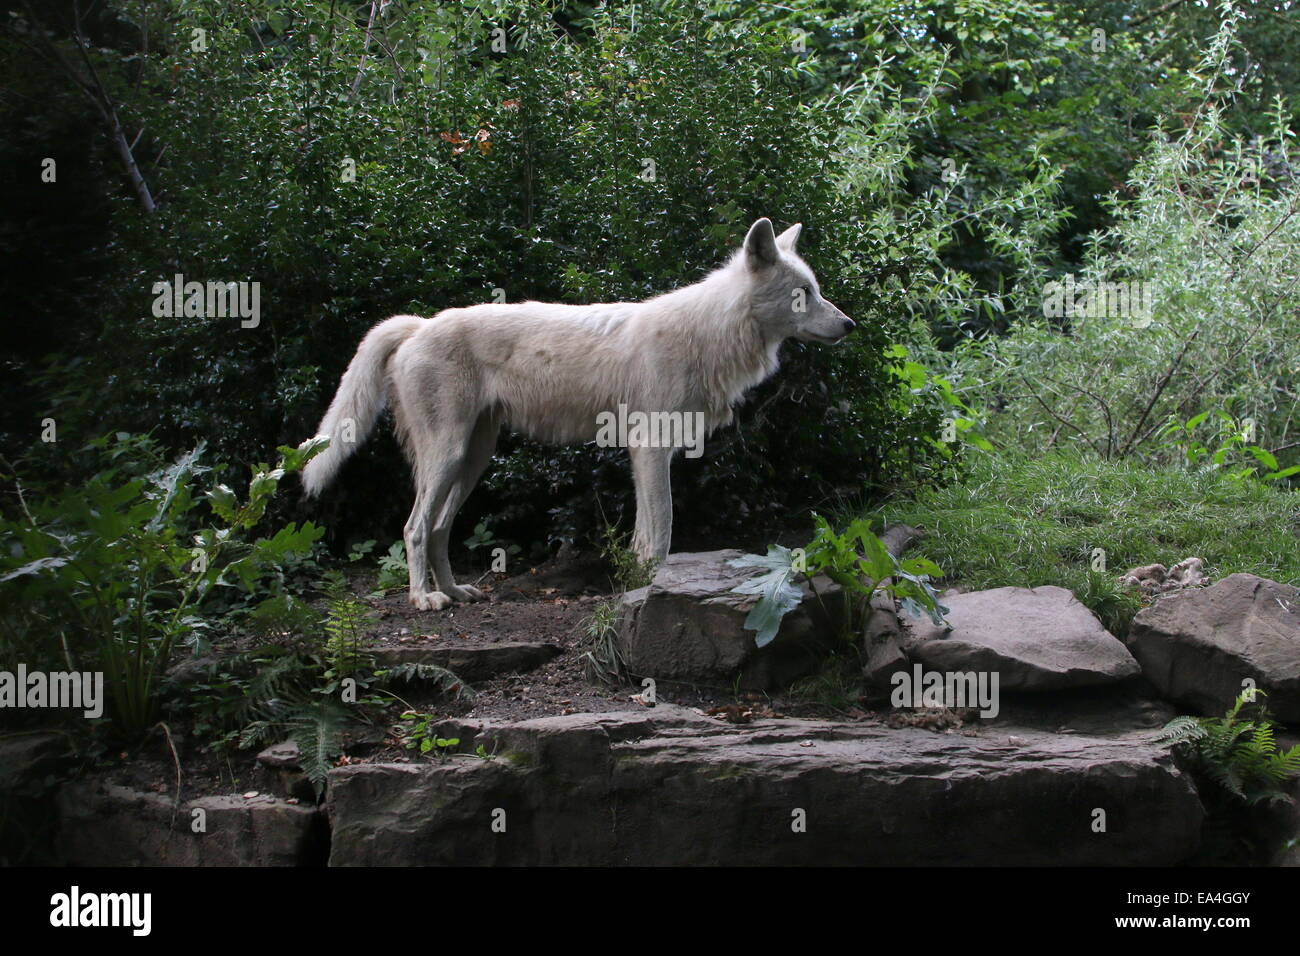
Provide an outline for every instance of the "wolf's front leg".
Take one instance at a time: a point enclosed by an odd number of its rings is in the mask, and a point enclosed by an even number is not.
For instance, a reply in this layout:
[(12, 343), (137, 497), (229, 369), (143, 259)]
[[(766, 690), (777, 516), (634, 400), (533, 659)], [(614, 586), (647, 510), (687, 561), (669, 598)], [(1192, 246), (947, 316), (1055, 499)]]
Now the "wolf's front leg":
[(669, 553), (672, 528), (672, 509), (670, 472), (673, 448), (636, 447), (629, 449), (636, 491), (637, 513), (632, 548), (642, 561), (662, 562)]

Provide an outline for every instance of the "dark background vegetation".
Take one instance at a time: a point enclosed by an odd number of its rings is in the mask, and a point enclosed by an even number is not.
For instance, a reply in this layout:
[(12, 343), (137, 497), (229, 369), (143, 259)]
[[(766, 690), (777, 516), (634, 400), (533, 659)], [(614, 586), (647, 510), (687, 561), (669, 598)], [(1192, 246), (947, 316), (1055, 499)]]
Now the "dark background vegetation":
[[(862, 334), (838, 352), (787, 345), (785, 371), (753, 396), (736, 430), (675, 471), (680, 528), (704, 530), (941, 475), (947, 464), (925, 441), (938, 425), (933, 403), (901, 407), (880, 353), (918, 310), (908, 293), (948, 267), (969, 276), (970, 301), (932, 316), (939, 340), (1009, 320), (980, 301), (1015, 286), (1016, 267), (990, 245), (979, 219), (914, 229), (900, 209), (941, 185), (945, 157), (965, 170), (950, 216), (1049, 167), (1057, 172), (1059, 218), (1043, 247), (1060, 270), (1078, 262), (1086, 235), (1107, 221), (1104, 199), (1121, 187), (1156, 115), (1176, 107), (1216, 13), (1200, 4), (975, 2), (734, 4), (642, 3), (636, 9), (604, 4), (386, 4), (367, 42), (370, 2), (90, 2), (4, 3), (2, 123), (4, 300), (8, 305), (0, 427), (6, 452), (49, 480), (76, 471), (76, 448), (105, 431), (147, 432), (177, 452), (205, 440), (216, 460), (245, 464), (310, 435), (362, 333), (381, 317), (483, 301), (499, 286), (507, 296), (580, 302), (644, 297), (693, 280), (718, 263), (757, 215), (805, 223), (804, 247), (832, 299), (861, 322)], [(469, 501), (463, 527), (491, 515), (496, 533), (536, 549), (588, 534), (602, 519), (629, 521), (627, 468), (616, 451), (546, 449), (510, 438), (485, 487)], [(844, 149), (844, 89), (877, 62), (899, 104), (920, 102), (929, 76), (941, 84), (906, 133), (910, 152), (893, 187), (843, 190), (864, 158)], [(358, 537), (396, 538), (409, 503), (407, 469), (383, 428), (318, 510), (336, 547)], [(263, 323), (251, 331), (228, 319), (153, 319), (151, 284), (178, 271), (190, 278), (261, 282)], [(1234, 119), (1245, 129), (1274, 93), (1295, 100), (1294, 70), (1261, 68), (1293, 61), (1297, 32), (1268, 5), (1250, 5), (1242, 50), (1247, 102)], [(158, 209), (143, 211), (92, 97), (111, 98)], [(33, 443), (46, 416), (58, 421), (58, 444)], [(57, 185), (39, 182), (42, 158), (58, 161)], [(207, 52), (191, 51), (192, 27), (207, 29)], [(490, 50), (492, 27), (507, 30), (507, 52)], [(340, 182), (341, 162), (356, 160), (357, 182)], [(1110, 39), (1105, 56), (1089, 48), (1096, 28)], [(655, 182), (639, 179), (643, 157), (656, 161)], [(881, 234), (881, 211), (901, 226)]]
[[(916, 586), (1066, 585), (1120, 637), (1143, 599), (1118, 579), (1125, 567), (1201, 556), (1212, 580), (1241, 570), (1300, 585), (1300, 165), (1292, 156), (1300, 31), (1292, 0), (1214, 4), (1206, 0), (789, 0), (781, 5), (659, 0), (632, 4), (298, 0), (0, 0), (0, 302), (0, 667), (102, 671), (109, 699), (102, 720), (37, 708), (5, 712), (11, 726), (60, 726), (77, 767), (123, 767), (140, 754), (214, 765), (278, 739), (298, 741), (315, 791), (360, 726), (385, 727), (409, 745), (467, 689), (459, 676), (434, 665), (380, 668), (363, 645), (384, 592), (406, 586), (400, 533), (411, 499), (409, 473), (388, 427), (381, 427), (320, 502), (303, 502), (296, 482), (316, 426), (364, 332), (382, 318), (504, 298), (586, 302), (644, 298), (698, 279), (734, 249), (755, 217), (805, 224), (799, 248), (859, 330), (837, 349), (786, 344), (783, 369), (740, 409), (737, 424), (675, 467), (675, 550), (802, 543), (844, 562), (841, 582), (868, 592), (894, 573), (862, 569), (874, 525), (895, 519), (925, 528), (927, 556), (910, 558)], [(489, 544), (507, 546), (515, 575), (571, 543), (605, 550), (614, 598), (592, 606), (573, 652), (592, 665), (581, 682), (617, 681), (617, 591), (642, 584), (647, 570), (610, 540), (632, 523), (629, 471), (619, 450), (544, 447), (511, 435), (453, 531), (452, 561), (481, 572)], [(260, 282), (261, 325), (247, 330), (234, 318), (154, 318), (152, 286), (180, 272), (188, 281)], [(54, 775), (0, 796), (0, 861), (46, 858)], [(1153, 314), (1046, 314), (1047, 284), (1068, 275), (1086, 281), (1145, 281), (1155, 293)], [(842, 715), (862, 694), (861, 644), (852, 641), (803, 691)]]

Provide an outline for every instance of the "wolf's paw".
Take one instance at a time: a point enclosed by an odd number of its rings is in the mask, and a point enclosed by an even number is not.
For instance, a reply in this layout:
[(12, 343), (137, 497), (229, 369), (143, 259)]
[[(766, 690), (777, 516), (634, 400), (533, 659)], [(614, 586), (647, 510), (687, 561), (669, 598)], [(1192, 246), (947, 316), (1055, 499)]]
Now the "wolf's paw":
[(450, 595), (455, 600), (463, 602), (481, 601), (486, 599), (486, 595), (479, 589), (471, 585), (451, 585), (446, 589), (446, 593)]
[(454, 599), (441, 591), (432, 592), (410, 592), (409, 597), (410, 603), (419, 610), (426, 611), (440, 611), (450, 606)]

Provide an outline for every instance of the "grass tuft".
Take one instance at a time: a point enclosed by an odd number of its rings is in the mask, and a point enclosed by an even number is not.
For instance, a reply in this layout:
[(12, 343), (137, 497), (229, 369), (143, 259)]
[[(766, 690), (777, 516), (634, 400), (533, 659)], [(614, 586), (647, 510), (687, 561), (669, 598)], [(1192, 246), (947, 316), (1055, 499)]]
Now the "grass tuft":
[[(1116, 583), (1119, 575), (1132, 567), (1158, 562), (1169, 566), (1193, 554), (1202, 558), (1212, 580), (1244, 571), (1300, 586), (1300, 492), (1276, 489), (1251, 480), (1233, 480), (1221, 472), (1193, 472), (1088, 458), (1066, 452), (1040, 457), (972, 452), (970, 472), (959, 485), (922, 492), (914, 501), (888, 503), (876, 510), (882, 518), (925, 528), (925, 554), (944, 568), (947, 584), (979, 589), (1013, 585), (1031, 587), (1050, 584), (1070, 588), (1116, 635), (1122, 635), (1142, 603), (1137, 593)], [(1092, 551), (1105, 549), (1106, 571), (1091, 570)]]

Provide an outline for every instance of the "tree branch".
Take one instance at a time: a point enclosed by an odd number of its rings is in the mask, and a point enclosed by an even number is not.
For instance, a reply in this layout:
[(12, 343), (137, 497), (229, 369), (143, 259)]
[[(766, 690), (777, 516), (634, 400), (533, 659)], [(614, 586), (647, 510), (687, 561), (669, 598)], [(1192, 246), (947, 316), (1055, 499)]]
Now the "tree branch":
[(72, 4), (76, 23), (70, 33), (81, 59), (87, 68), (89, 79), (84, 77), (50, 39), (32, 7), (30, 0), (23, 0), (35, 35), (49, 57), (90, 101), (96, 109), (127, 175), (140, 206), (150, 216), (158, 211), (152, 193), (139, 167), (120, 121), (114, 101), (99, 77), (89, 56), (84, 35), (81, 31), (79, 3)]
[(362, 55), (359, 62), (358, 69), (350, 90), (349, 99), (356, 97), (364, 72), (365, 65), (367, 61), (375, 22), (383, 0), (372, 0), (370, 7), (368, 23), (366, 29)]
[(1017, 373), (1017, 377), (1021, 380), (1031, 396), (1050, 416), (1064, 426), (1072, 429), (1078, 433), (1094, 452), (1101, 456), (1101, 452), (1093, 442), (1084, 429), (1060, 416), (1051, 407), (1047, 405), (1032, 387), (1022, 374)]

